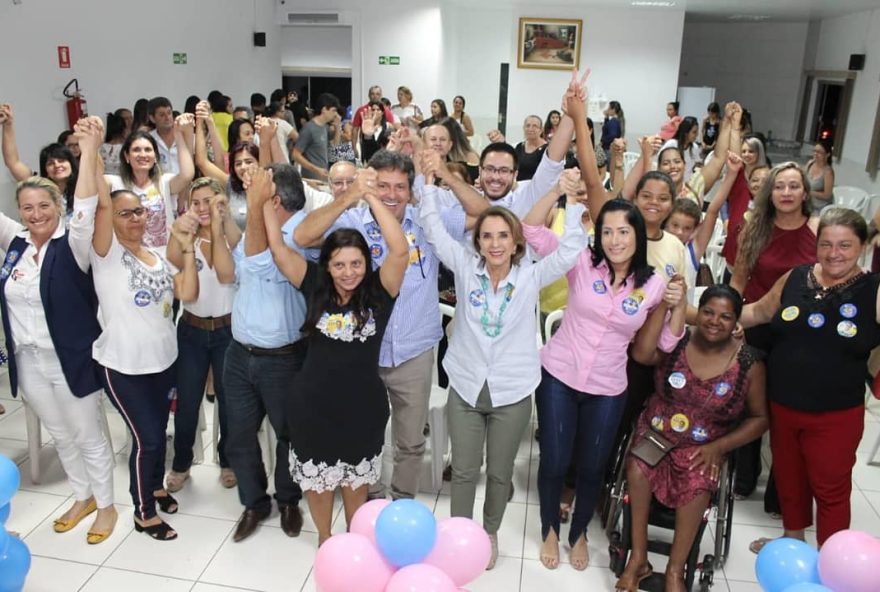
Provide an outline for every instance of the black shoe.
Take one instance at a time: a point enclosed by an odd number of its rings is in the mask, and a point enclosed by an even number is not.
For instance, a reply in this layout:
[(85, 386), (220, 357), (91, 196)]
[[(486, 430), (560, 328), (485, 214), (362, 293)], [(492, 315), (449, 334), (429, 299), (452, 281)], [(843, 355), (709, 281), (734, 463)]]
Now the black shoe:
[(177, 538), (177, 533), (168, 524), (163, 521), (156, 525), (146, 526), (142, 525), (135, 520), (134, 523), (134, 527), (137, 532), (142, 532), (155, 539), (156, 540), (163, 541), (172, 540)]
[(269, 517), (271, 510), (256, 510), (246, 509), (242, 514), (237, 525), (233, 538), (234, 542), (239, 542), (252, 535), (261, 521)]
[(447, 482), (451, 482), (452, 470), (451, 463), (450, 465), (447, 465), (442, 474), (442, 480)]
[(162, 496), (154, 495), (155, 500), (162, 512), (169, 514), (173, 514), (178, 513), (179, 505), (176, 499), (175, 499), (170, 493)]
[(298, 506), (294, 505), (280, 505), (279, 508), (281, 517), (280, 520), (282, 530), (288, 537), (296, 537), (300, 534), (303, 524), (303, 518), (302, 513)]

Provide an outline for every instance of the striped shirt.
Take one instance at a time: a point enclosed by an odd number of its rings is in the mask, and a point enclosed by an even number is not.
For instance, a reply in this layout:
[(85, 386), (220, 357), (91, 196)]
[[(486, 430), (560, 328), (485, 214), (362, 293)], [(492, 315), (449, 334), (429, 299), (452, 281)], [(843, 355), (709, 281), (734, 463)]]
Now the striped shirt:
[[(439, 262), (434, 249), (424, 236), (413, 206), (407, 205), (405, 212), (402, 227), (409, 243), (410, 260), (400, 292), (383, 338), (379, 361), (379, 367), (391, 368), (399, 366), (432, 348), (442, 337), (441, 318), (438, 305), (439, 300), (438, 285)], [(387, 246), (378, 225), (369, 208), (352, 208), (341, 215), (326, 234), (340, 228), (352, 228), (358, 230), (366, 239), (371, 252), (374, 269), (381, 265), (387, 253)], [(458, 240), (463, 240), (465, 233), (465, 214), (462, 207), (444, 208), (443, 221), (448, 233)]]

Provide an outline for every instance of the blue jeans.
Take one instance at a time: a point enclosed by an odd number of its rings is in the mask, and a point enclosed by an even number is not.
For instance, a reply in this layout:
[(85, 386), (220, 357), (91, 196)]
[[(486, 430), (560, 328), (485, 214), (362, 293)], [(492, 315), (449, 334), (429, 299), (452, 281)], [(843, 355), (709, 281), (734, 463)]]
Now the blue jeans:
[(227, 350), (223, 376), (226, 399), (228, 432), (225, 441), (225, 453), (237, 479), (240, 502), (248, 509), (262, 512), (271, 510), (271, 500), (267, 493), (268, 481), (260, 450), (257, 435), (263, 420), (267, 415), (277, 438), (276, 457), (274, 474), (275, 498), (279, 506), (297, 505), (302, 497), (301, 489), (292, 479), (289, 467), (290, 445), (285, 426), (286, 400), (297, 372), (301, 369), (305, 354), (305, 342), (298, 342), (297, 353), (282, 355), (255, 355), (233, 339)]
[(587, 527), (591, 519), (604, 478), (605, 466), (614, 446), (616, 433), (626, 400), (626, 392), (613, 396), (603, 396), (580, 392), (569, 387), (542, 368), (542, 380), (536, 391), (536, 404), (538, 416), (540, 456), (538, 475), (538, 485), (543, 539), (552, 528), (558, 535), (560, 530), (559, 505), (565, 476), (575, 450), (574, 458), (577, 472), (576, 499), (568, 541), (573, 545), (581, 535), (586, 535)]
[(177, 403), (174, 421), (175, 429), (173, 471), (184, 472), (190, 469), (193, 461), (193, 447), (198, 426), (203, 394), (205, 389), (209, 368), (213, 368), (215, 380), (214, 385), (218, 410), (220, 440), (218, 444), (220, 467), (230, 467), (224, 449), (224, 439), (228, 430), (223, 375), (225, 355), (232, 338), (231, 327), (220, 327), (212, 331), (195, 327), (182, 320), (177, 325), (178, 348), (177, 379)]

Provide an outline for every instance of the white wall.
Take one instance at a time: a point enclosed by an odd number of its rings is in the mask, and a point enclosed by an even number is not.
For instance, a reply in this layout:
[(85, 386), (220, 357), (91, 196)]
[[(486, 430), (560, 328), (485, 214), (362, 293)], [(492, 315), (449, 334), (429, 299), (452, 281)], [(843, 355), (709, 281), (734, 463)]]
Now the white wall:
[(842, 155), (843, 160), (835, 165), (836, 183), (863, 187), (871, 193), (880, 193), (880, 177), (874, 181), (864, 172), (880, 94), (880, 9), (820, 21), (821, 22), (814, 68), (818, 70), (847, 70), (850, 54), (866, 54), (865, 68), (857, 74)]
[(457, 84), (449, 87), (446, 95), (463, 94), (468, 100), (468, 110), (481, 132), (495, 123), (497, 112), (500, 62), (510, 63), (507, 133), (509, 141), (519, 141), (522, 136), (522, 121), (528, 114), (536, 114), (544, 118), (551, 109), (559, 109), (560, 99), (570, 76), (568, 72), (517, 68), (518, 19), (522, 16), (532, 16), (537, 12), (546, 17), (584, 19), (580, 68), (592, 67), (589, 85), (591, 95), (603, 95), (622, 104), (626, 116), (627, 136), (631, 142), (640, 135), (658, 130), (664, 118), (664, 105), (676, 93), (684, 16), (681, 10), (541, 5), (538, 12), (529, 3), (507, 7), (491, 8), (451, 7), (444, 11), (458, 43), (449, 56), (457, 65)]
[(766, 133), (771, 130), (774, 138), (791, 139), (795, 136), (805, 52), (809, 23), (716, 23), (687, 21), (684, 27), (681, 59), (680, 86), (708, 86), (716, 88), (716, 101), (723, 106), (727, 101), (736, 100), (752, 113), (754, 129)]
[(352, 30), (350, 26), (282, 26), (280, 35), (281, 65), (284, 69), (293, 68), (305, 71), (319, 71), (323, 69), (352, 69)]
[[(254, 90), (267, 94), (280, 85), (280, 29), (275, 22), (272, 1), (213, 0), (210, 4), (188, 0), (152, 0), (148, 5), (108, 0), (26, 0), (20, 5), (0, 1), (0, 94), (0, 100), (14, 104), (21, 158), (36, 169), (38, 151), (68, 126), (61, 88), (75, 76), (85, 91), (90, 114), (102, 115), (121, 106), (131, 107), (137, 98), (165, 95), (181, 110), (186, 97), (192, 93), (203, 97), (216, 88), (231, 96), (236, 103), (247, 103)], [(11, 178), (5, 168), (0, 166), (0, 209), (8, 203)], [(70, 46), (72, 68), (58, 69), (56, 47), (60, 44)], [(253, 47), (253, 31), (267, 32), (267, 47)], [(173, 65), (171, 52), (187, 52), (188, 65)]]

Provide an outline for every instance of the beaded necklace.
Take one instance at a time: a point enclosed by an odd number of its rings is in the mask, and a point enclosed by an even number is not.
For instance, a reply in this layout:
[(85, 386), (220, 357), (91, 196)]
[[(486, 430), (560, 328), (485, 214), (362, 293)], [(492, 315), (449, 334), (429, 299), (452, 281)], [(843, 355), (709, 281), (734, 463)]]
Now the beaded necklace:
[(494, 338), (501, 334), (503, 326), (502, 318), (511, 299), (514, 287), (508, 283), (505, 289), (505, 294), (498, 312), (497, 321), (494, 328), (489, 326), (490, 316), (488, 299), (489, 289), (490, 289), (488, 280), (485, 275), (481, 275), (480, 278), (481, 287), (484, 294), (482, 315), (480, 320), (483, 332), (490, 338)]

